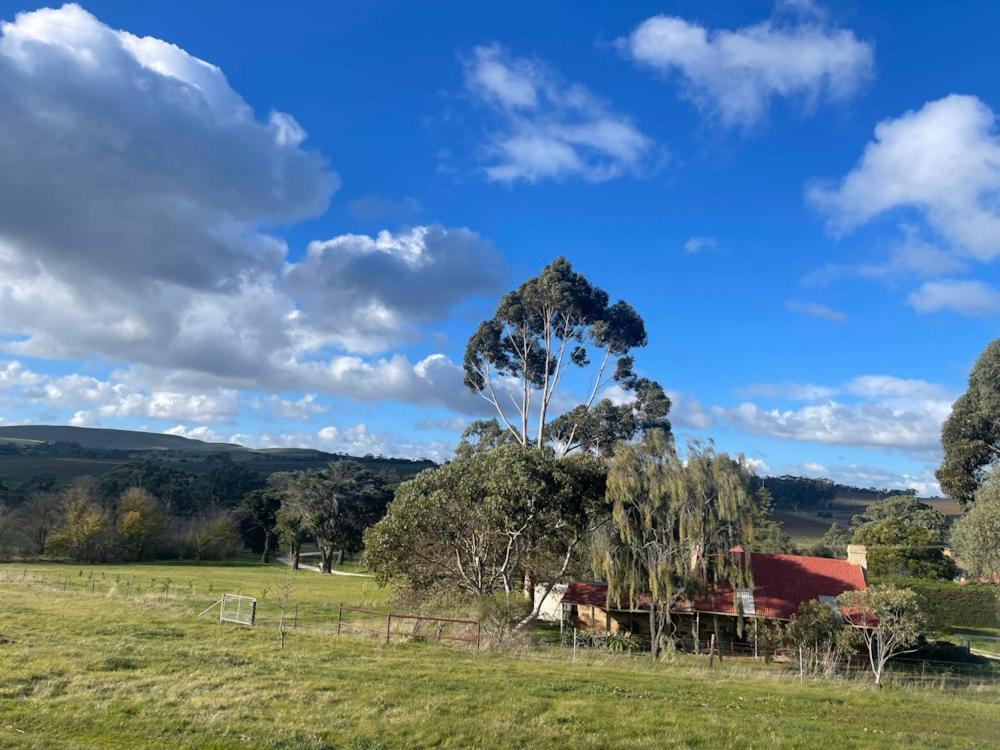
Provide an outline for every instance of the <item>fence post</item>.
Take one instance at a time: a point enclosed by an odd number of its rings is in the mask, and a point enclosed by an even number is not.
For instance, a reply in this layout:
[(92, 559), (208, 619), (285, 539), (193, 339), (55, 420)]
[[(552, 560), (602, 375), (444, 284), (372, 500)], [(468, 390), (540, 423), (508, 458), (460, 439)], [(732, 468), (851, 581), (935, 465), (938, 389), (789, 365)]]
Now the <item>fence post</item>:
[(337, 626), (336, 634), (340, 637), (341, 631), (342, 620), (343, 610), (343, 603), (341, 602), (339, 606)]
[(64, 578), (64, 590), (65, 592), (68, 588), (68, 577)]
[[(481, 621), (477, 623), (477, 633), (476, 648), (477, 654), (480, 653), (481, 645)], [(439, 642), (440, 640), (440, 630), (439, 632)]]
[(391, 613), (388, 613), (387, 616), (386, 640), (386, 645), (390, 644), (391, 624)]
[(803, 652), (803, 648), (801, 645), (799, 648), (799, 665), (800, 679), (800, 683), (804, 682), (804, 675)]
[(92, 595), (95, 591), (96, 579), (94, 576), (91, 576), (91, 591)]
[(572, 660), (574, 664), (576, 662), (577, 648), (577, 630), (574, 626), (573, 633), (573, 643)]
[(710, 634), (709, 657), (709, 668), (712, 668), (714, 661), (716, 642), (716, 637), (714, 633)]

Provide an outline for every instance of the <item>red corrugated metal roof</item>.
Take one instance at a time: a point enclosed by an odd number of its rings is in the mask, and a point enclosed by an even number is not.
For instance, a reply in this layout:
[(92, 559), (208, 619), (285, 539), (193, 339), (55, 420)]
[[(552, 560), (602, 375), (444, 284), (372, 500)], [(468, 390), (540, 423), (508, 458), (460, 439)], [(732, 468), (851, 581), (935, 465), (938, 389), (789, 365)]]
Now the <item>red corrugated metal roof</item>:
[[(790, 618), (802, 603), (824, 596), (835, 597), (846, 591), (867, 589), (862, 567), (843, 560), (779, 554), (745, 553), (749, 557), (752, 572), (755, 613), (759, 616), (784, 619)], [(728, 586), (722, 586), (695, 598), (693, 605), (678, 607), (682, 611), (697, 611), (736, 615), (734, 591)], [(606, 607), (607, 584), (592, 582), (575, 582), (569, 584), (562, 601), (567, 604)], [(642, 596), (637, 609), (648, 609), (649, 599)], [(623, 602), (622, 610), (630, 608), (628, 602)]]

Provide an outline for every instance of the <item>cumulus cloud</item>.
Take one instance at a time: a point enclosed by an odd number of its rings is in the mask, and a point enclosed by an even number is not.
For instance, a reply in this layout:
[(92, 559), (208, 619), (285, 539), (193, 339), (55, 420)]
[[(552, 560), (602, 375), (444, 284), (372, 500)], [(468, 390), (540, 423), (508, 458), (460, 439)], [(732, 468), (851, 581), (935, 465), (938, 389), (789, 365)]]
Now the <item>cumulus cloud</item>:
[(815, 184), (809, 189), (808, 195), (813, 204), (828, 215), (830, 228), (838, 232), (847, 232), (891, 211), (905, 209), (915, 211), (956, 253), (983, 261), (993, 260), (1000, 255), (1000, 206), (996, 199), (1000, 186), (1000, 137), (997, 132), (995, 112), (975, 96), (952, 95), (927, 103), (922, 108), (879, 123), (859, 162), (840, 182), (834, 185)]
[(847, 318), (846, 314), (842, 312), (815, 302), (807, 302), (791, 300), (786, 303), (786, 308), (790, 311), (809, 316), (821, 318), (839, 324), (843, 324)]
[(311, 448), (334, 453), (342, 453), (358, 456), (372, 454), (414, 459), (428, 459), (439, 463), (451, 458), (452, 447), (438, 441), (424, 442), (413, 442), (390, 433), (373, 432), (363, 422), (349, 427), (326, 426), (314, 432), (296, 432), (245, 434), (232, 435), (228, 441), (253, 448)]
[(920, 402), (909, 405), (895, 405), (884, 403), (847, 404), (830, 401), (825, 403), (808, 405), (797, 409), (766, 409), (748, 401), (731, 408), (716, 407), (715, 415), (741, 430), (749, 433), (778, 438), (829, 444), (917, 449), (935, 448), (939, 444), (941, 426), (950, 412), (951, 402), (932, 401)]
[(1000, 290), (986, 282), (971, 280), (944, 280), (925, 283), (909, 295), (908, 302), (917, 312), (928, 313), (949, 310), (970, 317), (992, 317), (1000, 315)]
[(526, 181), (533, 182), (549, 178), (581, 177), (589, 182), (601, 182), (626, 174), (639, 172), (653, 148), (653, 142), (626, 117), (613, 111), (608, 104), (580, 85), (566, 82), (548, 66), (537, 60), (515, 57), (499, 45), (476, 47), (465, 63), (466, 90), (493, 111), (499, 123), (497, 129), (488, 134), (486, 175), (491, 180), (502, 182)]
[(187, 420), (202, 423), (230, 421), (238, 413), (240, 402), (236, 390), (216, 389), (200, 392), (164, 388), (138, 389), (115, 379), (105, 380), (82, 374), (53, 375), (34, 372), (25, 368), (19, 361), (0, 362), (0, 387), (22, 407), (33, 404), (46, 408), (75, 409), (70, 423), (77, 426), (95, 426), (104, 418), (142, 417), (163, 420)]
[(232, 442), (225, 439), (222, 435), (212, 428), (207, 426), (191, 427), (181, 424), (179, 424), (165, 430), (165, 434), (174, 435), (190, 439), (213, 443), (219, 443)]
[(275, 418), (304, 421), (320, 414), (326, 413), (329, 409), (326, 405), (317, 402), (316, 394), (309, 393), (296, 400), (284, 399), (276, 395), (269, 396), (267, 400), (271, 416)]
[(855, 95), (873, 75), (873, 48), (849, 30), (829, 27), (817, 13), (806, 13), (789, 22), (776, 18), (735, 30), (712, 30), (678, 17), (658, 15), (644, 21), (618, 43), (627, 55), (637, 63), (665, 75), (676, 75), (681, 79), (683, 94), (700, 108), (713, 114), (725, 125), (750, 126), (764, 119), (772, 99), (779, 97), (799, 97), (812, 107), (820, 100), (843, 101)]
[(789, 383), (752, 385), (738, 391), (742, 396), (812, 402), (795, 408), (769, 408), (748, 400), (734, 407), (714, 407), (713, 412), (718, 419), (748, 433), (778, 438), (827, 444), (893, 448), (923, 455), (938, 451), (941, 427), (951, 410), (953, 395), (944, 386), (919, 379), (901, 378), (883, 374), (869, 374), (858, 376), (834, 386)]
[(442, 367), (388, 359), (368, 363), (336, 355), (334, 350), (370, 354), (416, 338), (416, 326), (446, 315), (468, 296), (493, 291), (505, 276), (497, 252), (470, 230), (421, 227), (396, 234), (348, 235), (314, 243), (299, 262), (291, 262), (286, 244), (268, 229), (323, 213), (339, 181), (322, 156), (306, 147), (306, 133), (291, 115), (275, 111), (262, 118), (231, 86), (220, 69), (165, 41), (112, 29), (75, 4), (20, 15), (0, 26), (0, 324), (4, 348), (16, 355), (69, 359), (95, 356), (130, 364), (128, 379), (153, 373), (141, 390), (162, 390), (166, 379), (188, 380), (186, 391), (206, 392), (214, 388), (349, 394), (370, 386), (344, 382), (351, 375), (392, 381), (387, 397), (436, 404), (461, 400), (454, 394), (426, 394), (421, 389), (455, 381), (442, 376)]
[(505, 267), (499, 254), (477, 234), (466, 229), (446, 230), (438, 226), (423, 226), (395, 234), (384, 231), (375, 236), (347, 235), (310, 243), (305, 257), (285, 271), (284, 283), (298, 303), (304, 325), (329, 332), (329, 338), (340, 347), (357, 352), (377, 352), (416, 334), (416, 325), (443, 317), (458, 304), (472, 296), (498, 292), (505, 279)]

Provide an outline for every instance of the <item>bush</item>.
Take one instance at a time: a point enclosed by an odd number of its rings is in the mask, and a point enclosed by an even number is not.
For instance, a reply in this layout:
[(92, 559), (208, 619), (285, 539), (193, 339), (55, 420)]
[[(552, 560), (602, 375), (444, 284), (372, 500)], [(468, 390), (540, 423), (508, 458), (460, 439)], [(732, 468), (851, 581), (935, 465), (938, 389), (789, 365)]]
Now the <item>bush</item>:
[(234, 519), (229, 514), (224, 513), (200, 521), (188, 532), (186, 540), (189, 554), (196, 560), (222, 560), (233, 556), (241, 547), (241, 541), (238, 528)]
[(943, 630), (953, 626), (1000, 628), (1000, 591), (996, 586), (971, 584), (963, 585), (951, 582), (908, 580), (898, 580), (896, 585), (915, 591), (920, 597), (922, 609), (927, 617), (929, 626), (934, 630)]

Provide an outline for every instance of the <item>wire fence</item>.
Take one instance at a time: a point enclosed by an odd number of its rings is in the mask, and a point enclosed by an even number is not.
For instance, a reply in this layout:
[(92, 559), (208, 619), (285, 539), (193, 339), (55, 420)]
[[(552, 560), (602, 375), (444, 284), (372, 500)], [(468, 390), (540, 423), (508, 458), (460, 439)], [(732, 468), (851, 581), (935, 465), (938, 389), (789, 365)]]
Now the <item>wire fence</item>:
[[(424, 613), (407, 613), (361, 608), (338, 602), (325, 603), (299, 602), (283, 597), (280, 591), (272, 591), (257, 600), (255, 627), (279, 629), (283, 635), (293, 631), (304, 634), (363, 637), (388, 642), (406, 640), (440, 643), (481, 650), (483, 643), (483, 632), (479, 620), (445, 617)], [(24, 568), (7, 567), (0, 576), (0, 583), (42, 588), (50, 592), (93, 596), (139, 604), (152, 605), (203, 614), (217, 604), (225, 594), (246, 594), (231, 582), (126, 576), (80, 570), (77, 575), (44, 573)]]
[[(864, 654), (852, 660), (835, 662), (812, 659), (791, 647), (775, 648), (766, 653), (752, 644), (725, 642), (714, 644), (701, 640), (697, 651), (689, 640), (682, 650), (665, 652), (664, 658), (674, 664), (704, 670), (713, 668), (765, 674), (773, 677), (806, 681), (841, 679), (872, 682), (873, 674)], [(1000, 684), (1000, 660), (968, 661), (951, 661), (902, 655), (891, 660), (882, 676), (882, 684), (921, 685), (936, 687), (974, 687)], [(566, 629), (560, 636), (560, 649), (571, 652), (571, 661), (607, 655), (616, 658), (651, 660), (647, 641), (637, 640), (631, 649), (623, 648), (622, 641), (609, 634)]]
[[(283, 601), (273, 596), (259, 600), (255, 627), (279, 631), (282, 643), (287, 634), (361, 638), (384, 643), (411, 641), (440, 644), (478, 653), (484, 648), (505, 648), (510, 655), (584, 663), (652, 663), (647, 644), (623, 645), (608, 634), (565, 629), (555, 642), (543, 637), (515, 650), (485, 633), (479, 620), (445, 617), (423, 613), (404, 613), (362, 608), (338, 602), (323, 603)], [(91, 596), (183, 612), (193, 617), (221, 599), (224, 593), (243, 593), (232, 582), (136, 577), (82, 570), (76, 575), (46, 573), (9, 566), (0, 572), (0, 583), (38, 588), (58, 594)], [(803, 667), (795, 650), (779, 649), (768, 655), (748, 644), (722, 642), (712, 647), (701, 641), (696, 652), (689, 643), (683, 651), (665, 653), (659, 664), (671, 670), (721, 670), (732, 676), (748, 676), (805, 681), (836, 680), (872, 681), (872, 672), (865, 661)], [(1000, 660), (982, 663), (901, 657), (892, 660), (881, 681), (886, 684), (971, 688), (1000, 684)]]

